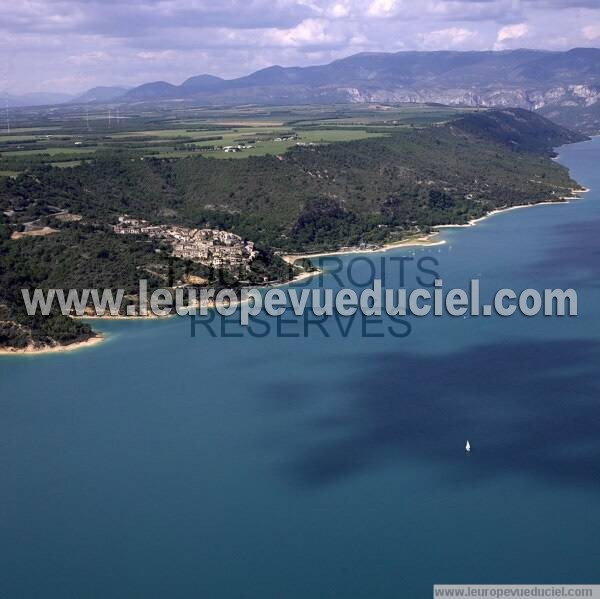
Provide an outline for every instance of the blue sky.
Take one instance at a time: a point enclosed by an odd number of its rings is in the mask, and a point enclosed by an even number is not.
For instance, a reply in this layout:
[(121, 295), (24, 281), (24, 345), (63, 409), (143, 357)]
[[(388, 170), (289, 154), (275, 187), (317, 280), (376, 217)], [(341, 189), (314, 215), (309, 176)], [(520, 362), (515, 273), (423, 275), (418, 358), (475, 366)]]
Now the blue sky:
[(58, 91), (77, 92), (93, 86), (111, 84), (128, 86), (159, 79), (177, 83), (192, 75), (208, 73), (231, 78), (274, 64), (285, 66), (319, 64), (362, 51), (505, 49), (523, 47), (559, 50), (582, 46), (600, 46), (600, 0), (157, 0), (0, 0), (0, 92)]

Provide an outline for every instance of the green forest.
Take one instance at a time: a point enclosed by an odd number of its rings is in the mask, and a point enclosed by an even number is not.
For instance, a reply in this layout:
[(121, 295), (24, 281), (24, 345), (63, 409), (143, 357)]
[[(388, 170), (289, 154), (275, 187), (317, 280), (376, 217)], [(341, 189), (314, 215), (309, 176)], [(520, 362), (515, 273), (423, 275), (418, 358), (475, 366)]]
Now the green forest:
[[(92, 334), (89, 325), (58, 315), (33, 320), (23, 312), (20, 288), (136, 288), (140, 277), (149, 279), (152, 285), (165, 287), (186, 274), (198, 274), (214, 284), (240, 284), (235, 273), (213, 272), (199, 264), (171, 258), (165, 249), (147, 239), (113, 234), (111, 226), (123, 214), (159, 223), (228, 230), (254, 242), (261, 253), (246, 278), (252, 283), (290, 279), (292, 271), (277, 254), (287, 252), (312, 252), (362, 244), (381, 244), (430, 231), (435, 225), (464, 223), (499, 208), (562, 198), (575, 186), (566, 169), (550, 160), (553, 147), (583, 138), (531, 112), (513, 109), (470, 114), (445, 124), (402, 128), (384, 137), (293, 148), (279, 155), (251, 156), (241, 160), (221, 160), (197, 155), (178, 159), (145, 157), (118, 150), (102, 153), (74, 168), (60, 168), (34, 163), (18, 177), (0, 179), (0, 208), (4, 216), (0, 228), (0, 346), (70, 342)], [(11, 239), (11, 235), (33, 220), (58, 231), (48, 236)], [(63, 222), (56, 217), (57, 211), (77, 216), (77, 222)]]

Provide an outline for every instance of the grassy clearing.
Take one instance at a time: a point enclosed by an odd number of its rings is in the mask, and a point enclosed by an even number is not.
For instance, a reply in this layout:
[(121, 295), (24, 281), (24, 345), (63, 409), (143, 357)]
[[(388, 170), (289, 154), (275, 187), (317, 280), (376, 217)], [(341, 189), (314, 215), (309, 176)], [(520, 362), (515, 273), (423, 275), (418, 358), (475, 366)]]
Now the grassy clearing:
[(66, 160), (68, 161), (54, 162), (50, 163), (51, 166), (53, 166), (61, 168), (69, 168), (78, 166), (82, 164), (82, 160)]
[[(382, 133), (370, 132), (364, 129), (348, 130), (332, 130), (300, 131), (295, 133), (291, 130), (283, 131), (255, 131), (262, 136), (268, 133), (270, 139), (255, 139), (256, 135), (241, 135), (237, 132), (223, 135), (223, 139), (218, 141), (195, 142), (190, 145), (197, 148), (222, 147), (229, 145), (236, 145), (243, 142), (251, 142), (254, 147), (238, 152), (226, 152), (222, 150), (200, 152), (204, 155), (216, 158), (240, 159), (252, 156), (258, 156), (270, 154), (279, 155), (300, 143), (329, 143), (358, 140), (386, 135)], [(157, 156), (168, 158), (174, 158), (200, 154), (192, 150), (175, 151), (169, 147), (159, 148), (154, 147), (154, 151), (158, 151)], [(296, 135), (296, 139), (275, 141), (277, 137), (285, 136)]]
[(338, 130), (318, 130), (320, 131), (303, 132), (298, 134), (298, 140), (282, 141), (272, 141), (258, 142), (255, 147), (241, 152), (232, 153), (218, 152), (211, 152), (210, 155), (216, 158), (227, 158), (238, 159), (250, 156), (257, 156), (270, 154), (275, 155), (279, 155), (300, 143), (313, 143), (317, 144), (350, 141), (375, 137), (380, 137), (384, 135), (380, 133), (373, 133), (363, 130), (354, 131)]

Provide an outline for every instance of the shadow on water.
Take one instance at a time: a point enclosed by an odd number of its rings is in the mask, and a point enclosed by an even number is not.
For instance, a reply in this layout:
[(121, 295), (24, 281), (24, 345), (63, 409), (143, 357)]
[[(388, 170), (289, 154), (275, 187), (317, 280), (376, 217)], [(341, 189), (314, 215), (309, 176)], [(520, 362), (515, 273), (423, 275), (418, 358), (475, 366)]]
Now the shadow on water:
[(553, 230), (558, 242), (548, 250), (548, 255), (544, 260), (534, 263), (531, 268), (532, 273), (552, 271), (559, 275), (564, 286), (568, 285), (589, 288), (598, 288), (600, 284), (600, 234), (600, 219), (583, 222), (569, 223), (556, 226)]
[[(301, 486), (318, 487), (386, 465), (401, 468), (405, 460), (418, 459), (445, 466), (450, 477), (491, 477), (523, 471), (549, 480), (597, 485), (600, 481), (600, 386), (596, 365), (600, 360), (600, 342), (569, 340), (554, 341), (548, 340), (475, 346), (461, 351), (440, 355), (415, 355), (405, 351), (360, 357), (354, 364), (354, 374), (334, 390), (337, 400), (318, 416), (306, 416), (300, 429), (301, 443), (285, 463), (285, 474)], [(283, 396), (274, 388), (267, 390), (269, 401), (285, 401), (289, 410), (298, 410), (304, 396), (307, 403), (334, 391), (317, 386), (308, 387), (305, 378), (299, 392), (293, 393), (295, 380)], [(468, 437), (474, 447), (466, 474), (463, 444)]]

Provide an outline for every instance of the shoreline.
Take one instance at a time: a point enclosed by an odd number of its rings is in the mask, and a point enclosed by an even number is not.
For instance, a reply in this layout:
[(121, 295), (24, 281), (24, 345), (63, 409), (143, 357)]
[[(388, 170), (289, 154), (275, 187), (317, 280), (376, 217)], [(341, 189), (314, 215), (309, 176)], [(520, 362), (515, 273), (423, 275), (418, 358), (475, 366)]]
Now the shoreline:
[[(483, 216), (472, 220), (465, 224), (455, 224), (437, 225), (435, 229), (472, 227), (487, 219), (499, 214), (515, 210), (527, 208), (532, 208), (540, 206), (555, 205), (564, 205), (569, 204), (573, 201), (582, 199), (577, 195), (571, 195), (569, 196), (565, 196), (557, 200), (546, 201), (528, 204), (522, 204), (494, 210)], [(587, 188), (577, 189), (570, 190), (572, 194), (580, 194), (587, 193), (591, 190)]]
[(146, 315), (112, 315), (108, 314), (101, 316), (91, 314), (89, 315), (70, 315), (70, 319), (71, 318), (78, 320), (120, 320), (137, 321), (135, 320), (143, 321), (166, 318), (171, 315), (161, 316), (151, 313), (150, 313)]
[(495, 209), (480, 217), (471, 220), (464, 224), (446, 224), (433, 226), (434, 232), (417, 238), (410, 238), (397, 242), (393, 242), (374, 249), (367, 249), (358, 247), (307, 254), (291, 254), (281, 255), (282, 259), (290, 264), (297, 260), (317, 258), (338, 255), (376, 253), (383, 253), (396, 248), (405, 247), (433, 247), (446, 244), (446, 240), (432, 241), (435, 237), (439, 235), (442, 229), (455, 228), (462, 228), (475, 226), (481, 222), (496, 215), (518, 209), (529, 208), (546, 205), (565, 205), (582, 198), (578, 195), (590, 192), (589, 188), (584, 187), (580, 189), (574, 188), (570, 190), (572, 195), (563, 197), (559, 199), (534, 203), (511, 206), (504, 208)]
[[(291, 285), (297, 282), (317, 276), (324, 272), (320, 269), (315, 267), (315, 270), (302, 272), (293, 277), (291, 280), (277, 283), (269, 285), (269, 284), (265, 285), (264, 288), (275, 287), (279, 287), (287, 285)], [(282, 255), (282, 259), (287, 262), (283, 256)]]
[(74, 351), (88, 347), (94, 346), (104, 341), (106, 338), (103, 333), (97, 333), (93, 336), (83, 341), (76, 342), (65, 345), (56, 344), (58, 345), (37, 347), (30, 344), (24, 348), (14, 349), (0, 348), (0, 356), (34, 356), (46, 354), (61, 353)]
[[(581, 199), (581, 195), (590, 192), (590, 188), (584, 187), (579, 189), (575, 188), (571, 189), (571, 195), (555, 200), (512, 206), (493, 210), (481, 217), (471, 220), (465, 224), (456, 224), (436, 225), (431, 233), (424, 235), (386, 244), (372, 249), (367, 249), (358, 247), (307, 254), (291, 254), (281, 255), (282, 260), (293, 265), (296, 260), (342, 255), (376, 253), (384, 253), (394, 249), (406, 247), (433, 247), (447, 244), (446, 240), (434, 240), (440, 234), (442, 229), (472, 227), (487, 219), (499, 214), (514, 210), (546, 205), (564, 205)], [(0, 357), (9, 355), (20, 356), (33, 356), (45, 354), (70, 352), (95, 345), (105, 340), (104, 334), (98, 333), (86, 340), (66, 345), (47, 346), (40, 348), (31, 346), (21, 349), (12, 349), (0, 348)], [(104, 320), (111, 320), (144, 321), (170, 318), (178, 315), (175, 313), (162, 316), (153, 314), (130, 316), (125, 315), (113, 316), (79, 316), (74, 318), (99, 321)], [(313, 271), (301, 272), (289, 281), (263, 285), (255, 288), (265, 288), (292, 285), (299, 281), (323, 274), (321, 268)], [(238, 300), (234, 305), (241, 305), (242, 301)], [(199, 309), (199, 304), (192, 309)], [(208, 308), (215, 308), (214, 304)]]
[[(354, 254), (383, 253), (395, 249), (403, 247), (432, 247), (446, 244), (445, 240), (436, 241), (433, 239), (439, 235), (439, 231), (437, 231), (417, 237), (409, 238), (395, 242), (391, 242), (375, 248), (371, 248), (352, 247), (338, 250), (334, 250), (307, 254), (289, 254), (281, 255), (282, 259), (289, 264), (294, 264), (295, 260), (308, 259), (339, 255)], [(295, 279), (286, 284), (294, 283)]]
[[(82, 316), (72, 315), (71, 318), (88, 321), (119, 320), (146, 322), (150, 320), (165, 320), (180, 315), (176, 312), (163, 315), (158, 315), (151, 312), (144, 315), (113, 315), (107, 314), (102, 316), (92, 315), (84, 315)], [(323, 271), (320, 269), (300, 273), (288, 281), (259, 285), (251, 288), (253, 289), (263, 289), (274, 288), (293, 284), (300, 281), (320, 275)], [(231, 304), (237, 306), (247, 302), (249, 300), (237, 300)], [(202, 307), (197, 301), (196, 305), (190, 306), (190, 309), (195, 310), (201, 309)], [(212, 302), (205, 306), (208, 310), (213, 309), (217, 306)], [(225, 305), (220, 302), (219, 306)]]

